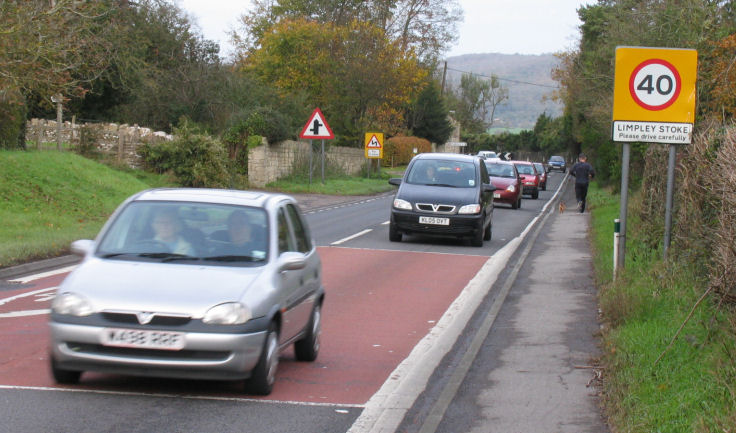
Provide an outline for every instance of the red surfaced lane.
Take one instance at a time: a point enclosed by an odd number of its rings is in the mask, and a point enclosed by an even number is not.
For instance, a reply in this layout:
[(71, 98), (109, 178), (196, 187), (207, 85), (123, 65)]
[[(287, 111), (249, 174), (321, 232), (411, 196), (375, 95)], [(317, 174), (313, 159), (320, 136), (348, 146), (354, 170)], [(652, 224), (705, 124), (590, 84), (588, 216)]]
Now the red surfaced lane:
[[(485, 262), (488, 257), (325, 247), (318, 249), (323, 261), (323, 277), (326, 293), (323, 315), (322, 345), (318, 359), (313, 363), (296, 362), (291, 349), (282, 355), (275, 388), (268, 400), (347, 404), (364, 404), (381, 386), (390, 374), (428, 332)], [(55, 386), (49, 374), (46, 350), (48, 344), (47, 315), (0, 319), (0, 385), (39, 386)], [(202, 384), (181, 388), (181, 381), (160, 383), (89, 373), (83, 376), (80, 388), (99, 388), (122, 391), (203, 393), (209, 395), (240, 395), (236, 385)], [(30, 298), (3, 306), (3, 311), (31, 309)], [(34, 302), (32, 309), (49, 308), (47, 302)], [(44, 288), (42, 284), (36, 283), (28, 291)], [(48, 280), (48, 286), (57, 285), (59, 280)]]

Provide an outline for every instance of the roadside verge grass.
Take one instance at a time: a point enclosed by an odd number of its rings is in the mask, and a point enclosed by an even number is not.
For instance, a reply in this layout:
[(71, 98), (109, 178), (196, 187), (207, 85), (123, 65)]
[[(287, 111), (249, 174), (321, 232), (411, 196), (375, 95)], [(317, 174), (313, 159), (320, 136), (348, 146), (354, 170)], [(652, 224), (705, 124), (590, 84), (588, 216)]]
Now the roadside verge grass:
[[(698, 281), (687, 265), (661, 262), (661, 252), (648, 250), (641, 241), (636, 218), (636, 198), (630, 202), (626, 252), (626, 269), (619, 271), (616, 280), (612, 279), (613, 257), (613, 221), (619, 214), (619, 197), (592, 185), (590, 196), (592, 215), (591, 234), (600, 306), (604, 323), (603, 339), (604, 391), (605, 408), (614, 432), (733, 432), (736, 428), (736, 337), (728, 313), (707, 298), (695, 308), (696, 302), (707, 289), (707, 282)], [(682, 325), (678, 337), (668, 347)]]

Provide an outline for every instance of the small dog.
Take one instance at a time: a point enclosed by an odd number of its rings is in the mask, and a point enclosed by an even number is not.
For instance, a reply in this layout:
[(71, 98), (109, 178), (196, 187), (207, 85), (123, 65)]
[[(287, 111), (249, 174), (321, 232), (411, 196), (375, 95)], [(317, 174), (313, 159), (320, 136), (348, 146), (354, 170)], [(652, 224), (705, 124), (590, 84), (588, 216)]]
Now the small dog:
[(563, 213), (565, 211), (566, 207), (566, 206), (565, 202), (561, 201), (560, 200), (559, 207), (559, 213)]

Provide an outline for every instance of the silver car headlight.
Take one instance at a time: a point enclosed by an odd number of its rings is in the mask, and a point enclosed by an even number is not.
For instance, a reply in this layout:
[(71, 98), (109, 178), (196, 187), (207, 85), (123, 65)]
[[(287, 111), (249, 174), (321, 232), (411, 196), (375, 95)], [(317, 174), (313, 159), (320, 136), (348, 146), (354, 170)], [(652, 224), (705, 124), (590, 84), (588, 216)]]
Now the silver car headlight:
[(466, 205), (461, 207), (458, 212), (458, 214), (476, 214), (480, 213), (481, 208), (480, 204), (469, 204), (471, 205)]
[(514, 191), (515, 193), (515, 187), (514, 185), (510, 185), (505, 189), (508, 191), (513, 193)]
[(80, 317), (84, 316), (88, 316), (94, 312), (90, 303), (82, 296), (74, 293), (66, 292), (57, 295), (54, 299), (51, 306), (52, 311), (58, 314), (76, 316)]
[(237, 325), (245, 323), (252, 318), (252, 314), (249, 308), (244, 304), (237, 302), (230, 302), (217, 305), (209, 309), (205, 314), (202, 321), (206, 324), (221, 325)]
[(412, 210), (412, 205), (408, 201), (401, 199), (395, 199), (393, 202), (393, 207), (398, 209), (405, 210)]

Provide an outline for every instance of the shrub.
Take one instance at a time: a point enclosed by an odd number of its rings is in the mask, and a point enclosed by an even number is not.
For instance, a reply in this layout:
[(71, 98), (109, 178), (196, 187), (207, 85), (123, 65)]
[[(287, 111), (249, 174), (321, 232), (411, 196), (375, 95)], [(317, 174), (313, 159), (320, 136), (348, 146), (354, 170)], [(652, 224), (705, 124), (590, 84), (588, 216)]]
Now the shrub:
[(145, 144), (138, 150), (145, 163), (146, 168), (157, 173), (173, 173), (184, 187), (228, 187), (231, 183), (229, 167), (227, 155), (221, 142), (202, 132), (185, 121), (179, 128), (174, 128), (175, 140), (159, 143)]
[(431, 152), (431, 142), (425, 139), (416, 137), (398, 136), (394, 136), (385, 141), (382, 165), (387, 166), (403, 165), (408, 163), (415, 154), (414, 149), (419, 153)]

